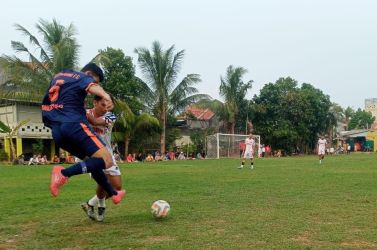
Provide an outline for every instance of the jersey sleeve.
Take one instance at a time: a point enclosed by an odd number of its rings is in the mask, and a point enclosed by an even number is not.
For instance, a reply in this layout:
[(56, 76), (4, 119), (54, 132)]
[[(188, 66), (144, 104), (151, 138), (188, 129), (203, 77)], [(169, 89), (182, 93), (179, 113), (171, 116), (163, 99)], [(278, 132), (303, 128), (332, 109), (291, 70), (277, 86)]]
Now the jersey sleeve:
[(80, 89), (85, 91), (88, 92), (89, 88), (94, 85), (96, 85), (98, 84), (94, 82), (93, 78), (89, 76), (84, 76), (86, 77), (82, 78), (79, 84)]

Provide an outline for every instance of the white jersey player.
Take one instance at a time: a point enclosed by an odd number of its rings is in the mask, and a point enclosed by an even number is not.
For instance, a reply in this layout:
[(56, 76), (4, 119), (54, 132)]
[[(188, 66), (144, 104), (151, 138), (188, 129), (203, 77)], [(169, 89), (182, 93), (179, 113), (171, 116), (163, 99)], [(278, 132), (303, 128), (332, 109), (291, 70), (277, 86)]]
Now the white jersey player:
[(250, 166), (252, 170), (254, 167), (254, 161), (253, 163), (254, 155), (255, 141), (252, 134), (250, 133), (248, 137), (248, 138), (245, 139), (245, 149), (243, 153), (243, 159), (240, 167), (238, 168), (241, 169), (244, 167), (244, 166), (246, 159), (250, 159), (251, 160), (251, 164)]
[(327, 141), (322, 135), (318, 141), (317, 145), (317, 149), (319, 158), (319, 162), (321, 165), (323, 158), (324, 160), (324, 157), (326, 150)]
[[(115, 159), (111, 145), (111, 134), (114, 123), (117, 117), (110, 111), (113, 108), (106, 107), (105, 102), (99, 97), (95, 95), (93, 103), (94, 107), (91, 109), (87, 110), (87, 115), (88, 119), (92, 126), (95, 132), (105, 144), (112, 157), (113, 166), (105, 170), (104, 171), (111, 184), (118, 190), (120, 190), (122, 185), (121, 177), (121, 173), (119, 167), (116, 163)], [(104, 214), (106, 205), (105, 201), (107, 197), (106, 196), (106, 192), (99, 186), (97, 186), (96, 195), (86, 202), (81, 205), (83, 209), (87, 215), (90, 219), (95, 220), (102, 222), (104, 219)], [(98, 205), (98, 215), (96, 215), (93, 208)]]

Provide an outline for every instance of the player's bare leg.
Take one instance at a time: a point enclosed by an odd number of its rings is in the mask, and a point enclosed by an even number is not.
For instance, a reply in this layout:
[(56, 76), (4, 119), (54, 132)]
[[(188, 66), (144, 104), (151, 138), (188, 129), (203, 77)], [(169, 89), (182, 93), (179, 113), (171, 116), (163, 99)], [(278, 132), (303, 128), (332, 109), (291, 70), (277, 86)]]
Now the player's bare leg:
[[(106, 203), (105, 200), (110, 197), (102, 187), (98, 185), (96, 189), (96, 195), (95, 195), (87, 202), (81, 205), (89, 218), (94, 220), (95, 218), (100, 222), (104, 221), (104, 216), (106, 207)], [(121, 175), (111, 176), (113, 175), (106, 175), (109, 181), (116, 190), (121, 190), (122, 186)], [(98, 207), (98, 212), (97, 216), (95, 215), (94, 210), (97, 205)], [(84, 209), (84, 207), (86, 208), (88, 209)]]

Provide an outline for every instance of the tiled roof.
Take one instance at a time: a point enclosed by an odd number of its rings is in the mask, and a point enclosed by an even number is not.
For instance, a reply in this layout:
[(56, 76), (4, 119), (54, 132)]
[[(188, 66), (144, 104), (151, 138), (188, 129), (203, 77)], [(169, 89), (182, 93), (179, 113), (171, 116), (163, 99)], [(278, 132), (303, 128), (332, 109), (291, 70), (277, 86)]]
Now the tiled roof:
[(196, 119), (201, 120), (207, 121), (211, 119), (215, 114), (211, 110), (207, 108), (208, 109), (203, 109), (192, 106), (191, 106), (186, 109), (186, 113), (191, 113)]

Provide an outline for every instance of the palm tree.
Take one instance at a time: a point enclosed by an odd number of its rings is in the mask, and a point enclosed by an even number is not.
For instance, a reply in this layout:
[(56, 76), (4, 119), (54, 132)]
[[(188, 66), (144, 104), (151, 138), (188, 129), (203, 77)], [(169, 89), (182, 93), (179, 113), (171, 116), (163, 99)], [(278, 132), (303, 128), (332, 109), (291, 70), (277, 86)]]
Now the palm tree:
[(136, 133), (142, 130), (149, 129), (159, 129), (160, 124), (156, 118), (152, 116), (147, 113), (143, 113), (139, 115), (135, 115), (131, 110), (129, 106), (123, 101), (117, 100), (115, 104), (114, 112), (118, 114), (120, 118), (116, 121), (119, 126), (117, 126), (117, 131), (113, 132), (113, 136), (119, 140), (124, 139), (125, 149), (124, 156), (127, 156), (129, 143), (130, 141)]
[(166, 50), (163, 50), (161, 44), (155, 40), (152, 45), (152, 51), (150, 51), (146, 48), (138, 48), (134, 50), (138, 55), (138, 62), (145, 80), (141, 85), (145, 86), (141, 88), (144, 92), (145, 103), (158, 118), (161, 127), (160, 142), (160, 148), (162, 155), (165, 151), (167, 118), (168, 113), (175, 114), (180, 111), (181, 111), (188, 105), (202, 98), (209, 98), (205, 95), (197, 94), (198, 90), (193, 86), (201, 81), (199, 74), (187, 74), (178, 85), (175, 85), (177, 80), (178, 74), (180, 70), (184, 55), (184, 49), (175, 54), (175, 50), (174, 45)]
[(234, 68), (231, 64), (227, 69), (225, 78), (221, 77), (220, 93), (221, 97), (223, 97), (225, 101), (223, 109), (220, 113), (222, 113), (224, 117), (227, 124), (228, 131), (230, 134), (234, 134), (235, 125), (236, 123), (236, 119), (240, 109), (239, 105), (244, 98), (247, 92), (252, 86), (252, 80), (245, 83), (242, 80), (243, 75), (248, 71), (242, 67), (238, 67)]
[(25, 55), (29, 58), (26, 62), (22, 59), (16, 56), (10, 56), (4, 55), (0, 57), (0, 64), (4, 69), (8, 78), (9, 83), (16, 86), (17, 90), (10, 93), (3, 93), (3, 96), (10, 96), (19, 98), (36, 99), (40, 99), (48, 85), (49, 82), (54, 75), (65, 68), (73, 68), (77, 67), (79, 46), (75, 38), (76, 32), (75, 28), (71, 23), (67, 28), (54, 19), (51, 23), (41, 18), (36, 25), (37, 32), (42, 36), (40, 40), (28, 30), (24, 27), (18, 24), (15, 25), (16, 29), (22, 33), (29, 41), (32, 48), (27, 48), (22, 42), (16, 41), (11, 41), (11, 46), (16, 53), (20, 53)]
[(349, 107), (347, 107), (344, 111), (344, 118), (346, 126), (346, 130), (349, 130), (349, 124), (351, 119), (355, 114), (355, 110), (353, 108)]
[(343, 108), (339, 105), (335, 103), (332, 103), (327, 114), (325, 124), (326, 122), (326, 132), (328, 135), (330, 140), (330, 144), (332, 147), (334, 136), (337, 137), (338, 133), (337, 129), (338, 123), (342, 122), (343, 118), (344, 118), (343, 113), (344, 113)]

